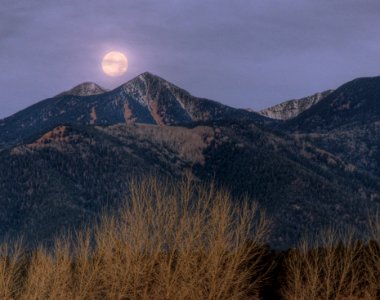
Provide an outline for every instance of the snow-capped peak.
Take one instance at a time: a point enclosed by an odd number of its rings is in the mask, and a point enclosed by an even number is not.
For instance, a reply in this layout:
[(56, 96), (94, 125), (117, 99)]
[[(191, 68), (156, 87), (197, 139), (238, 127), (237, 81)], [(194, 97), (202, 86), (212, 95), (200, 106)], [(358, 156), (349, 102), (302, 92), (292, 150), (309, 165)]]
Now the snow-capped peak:
[(107, 89), (101, 87), (95, 83), (91, 82), (85, 82), (81, 84), (80, 84), (69, 90), (59, 95), (64, 95), (83, 96), (88, 96), (101, 94), (107, 92)]

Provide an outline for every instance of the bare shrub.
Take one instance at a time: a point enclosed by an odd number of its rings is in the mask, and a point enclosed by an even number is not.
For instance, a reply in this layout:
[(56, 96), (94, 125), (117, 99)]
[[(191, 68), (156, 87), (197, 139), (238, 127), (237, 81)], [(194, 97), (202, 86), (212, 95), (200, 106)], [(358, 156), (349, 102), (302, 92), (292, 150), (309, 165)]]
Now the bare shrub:
[(305, 240), (295, 249), (291, 250), (285, 260), (286, 277), (285, 282), (282, 288), (282, 295), (286, 299), (376, 299), (374, 298), (367, 298), (365, 294), (366, 288), (366, 269), (362, 259), (365, 259), (364, 250), (364, 243), (360, 242), (355, 242), (353, 230), (340, 233), (336, 230), (327, 230), (309, 240)]
[(23, 279), (24, 272), (26, 267), (25, 258), (25, 254), (23, 250), (21, 240), (13, 243), (8, 243), (4, 242), (0, 247), (0, 299), (11, 299), (17, 296), (20, 291), (22, 287)]
[(131, 196), (119, 215), (119, 219), (105, 218), (96, 233), (96, 244), (104, 263), (99, 274), (107, 292), (113, 298), (125, 297), (131, 299), (239, 299), (258, 294), (266, 273), (262, 266), (265, 249), (262, 245), (268, 233), (268, 221), (262, 216), (257, 216), (257, 206), (249, 206), (246, 201), (241, 205), (233, 204), (228, 193), (224, 191), (216, 190), (214, 186), (196, 186), (189, 180), (184, 180), (177, 186), (153, 179), (137, 184), (131, 184)]
[(369, 218), (370, 238), (367, 246), (366, 253), (366, 261), (365, 259), (367, 274), (367, 279), (368, 285), (366, 291), (366, 295), (372, 299), (380, 299), (380, 216), (378, 212), (375, 217)]
[(67, 299), (72, 298), (73, 292), (71, 289), (71, 266), (72, 260), (70, 256), (69, 245), (68, 241), (64, 240), (61, 241), (57, 240), (54, 250), (50, 252), (40, 246), (32, 255), (30, 259), (30, 264), (27, 276), (20, 299), (37, 299)]
[(267, 250), (263, 245), (268, 235), (269, 223), (263, 213), (259, 214), (255, 204), (251, 205), (245, 200), (239, 204), (232, 201), (229, 193), (215, 188), (212, 184), (207, 186), (195, 184), (189, 177), (178, 183), (149, 178), (140, 182), (131, 182), (130, 193), (124, 205), (117, 213), (105, 215), (97, 226), (91, 230), (79, 232), (74, 239), (62, 238), (57, 240), (54, 249), (39, 248), (31, 254), (27, 267), (20, 274), (19, 263), (21, 251), (6, 252), (0, 261), (0, 290), (2, 299), (199, 299), (235, 299), (258, 298), (260, 289), (265, 281), (269, 271), (264, 260)]

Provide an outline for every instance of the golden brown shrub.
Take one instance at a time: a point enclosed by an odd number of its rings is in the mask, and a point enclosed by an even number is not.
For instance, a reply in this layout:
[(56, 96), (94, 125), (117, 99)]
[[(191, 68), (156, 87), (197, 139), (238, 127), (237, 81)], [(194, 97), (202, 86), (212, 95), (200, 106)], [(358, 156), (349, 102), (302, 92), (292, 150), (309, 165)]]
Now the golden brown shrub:
[(264, 215), (258, 213), (256, 205), (243, 201), (239, 204), (232, 201), (228, 192), (216, 189), (212, 184), (207, 186), (196, 184), (188, 177), (177, 184), (151, 178), (138, 182), (131, 182), (130, 192), (123, 206), (114, 214), (105, 215), (95, 228), (78, 233), (73, 241), (67, 238), (58, 239), (54, 248), (49, 250), (40, 247), (30, 256), (28, 266), (24, 264), (23, 273), (19, 271), (20, 250), (6, 253), (0, 261), (0, 286), (2, 299), (108, 299), (235, 299), (256, 298), (269, 270), (263, 267), (266, 250), (263, 245), (268, 235), (269, 224)]

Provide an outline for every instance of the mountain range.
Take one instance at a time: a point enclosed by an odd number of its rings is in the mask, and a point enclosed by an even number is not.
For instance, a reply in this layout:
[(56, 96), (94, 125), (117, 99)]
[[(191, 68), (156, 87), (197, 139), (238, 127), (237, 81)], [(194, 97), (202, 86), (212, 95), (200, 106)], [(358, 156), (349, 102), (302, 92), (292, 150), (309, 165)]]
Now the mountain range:
[(42, 101), (23, 110), (0, 122), (0, 149), (21, 141), (25, 138), (64, 123), (88, 124), (93, 125), (109, 125), (121, 123), (131, 124), (136, 123), (163, 125), (170, 125), (183, 124), (195, 122), (233, 119), (248, 120), (260, 122), (269, 122), (266, 118), (258, 114), (241, 109), (235, 109), (211, 100), (194, 97), (184, 90), (179, 88), (163, 79), (146, 72), (114, 90), (98, 94), (104, 89), (92, 83), (85, 83), (55, 97)]
[(129, 178), (153, 175), (177, 178), (190, 171), (197, 181), (212, 181), (229, 189), (236, 198), (246, 196), (258, 202), (273, 220), (273, 232), (270, 242), (273, 247), (284, 248), (294, 245), (306, 231), (324, 228), (333, 222), (337, 225), (359, 227), (365, 223), (369, 212), (377, 209), (380, 203), (380, 77), (356, 79), (334, 90), (286, 103), (260, 113), (230, 107), (211, 100), (195, 97), (186, 91), (151, 73), (144, 73), (110, 92), (94, 83), (85, 83), (51, 98), (44, 100), (0, 121), (0, 237), (22, 235), (31, 244), (41, 241), (51, 241), (54, 235), (70, 227), (77, 227), (96, 218), (105, 207), (115, 208), (128, 192)]

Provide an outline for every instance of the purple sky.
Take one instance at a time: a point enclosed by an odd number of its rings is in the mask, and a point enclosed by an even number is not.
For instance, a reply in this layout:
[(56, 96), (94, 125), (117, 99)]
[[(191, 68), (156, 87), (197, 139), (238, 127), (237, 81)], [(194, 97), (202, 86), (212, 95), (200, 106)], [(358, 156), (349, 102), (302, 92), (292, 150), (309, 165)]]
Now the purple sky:
[[(213, 99), (234, 107), (248, 107), (260, 109), (288, 99), (300, 97), (335, 87), (356, 77), (380, 75), (380, 0), (243, 0), (133, 0), (1, 0), (0, 17), (0, 118), (5, 117), (40, 100), (53, 96), (84, 81), (93, 81), (107, 88), (114, 88), (146, 70), (159, 75), (196, 95)], [(126, 75), (116, 79), (107, 77), (102, 73), (100, 62), (103, 55), (110, 50), (125, 52), (129, 59), (129, 69)]]

